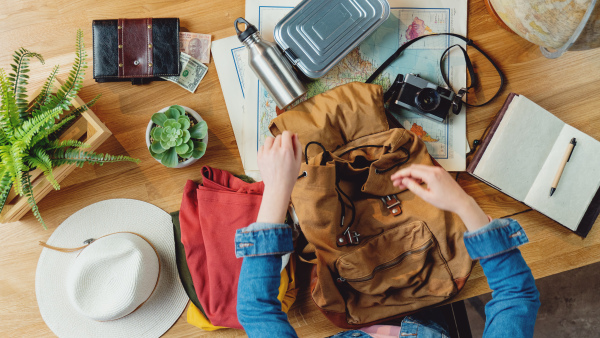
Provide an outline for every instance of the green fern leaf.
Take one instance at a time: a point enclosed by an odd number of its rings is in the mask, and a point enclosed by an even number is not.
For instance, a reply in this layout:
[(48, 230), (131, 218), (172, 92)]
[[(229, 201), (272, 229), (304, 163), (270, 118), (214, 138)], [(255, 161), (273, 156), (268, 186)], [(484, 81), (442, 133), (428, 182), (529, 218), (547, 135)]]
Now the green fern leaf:
[(3, 170), (0, 180), (0, 213), (1, 213), (5, 205), (8, 196), (11, 190), (12, 186), (12, 182), (10, 174), (5, 170)]
[(43, 172), (47, 179), (53, 186), (55, 190), (59, 190), (60, 188), (59, 184), (56, 180), (54, 176), (52, 171), (53, 165), (51, 160), (48, 154), (41, 148), (36, 148), (34, 152), (36, 156), (29, 156), (24, 159), (29, 163), (30, 167), (39, 169)]
[(136, 163), (139, 163), (140, 159), (136, 159), (122, 155), (114, 155), (90, 152), (85, 152), (78, 149), (61, 149), (56, 150), (50, 157), (55, 165), (70, 164), (74, 164), (81, 168), (84, 163), (101, 165), (105, 163), (110, 163), (124, 161), (128, 161)]
[(2, 124), (2, 128), (4, 132), (7, 136), (12, 135), (12, 130), (20, 125), (20, 120), (15, 98), (14, 93), (11, 86), (10, 81), (6, 76), (3, 69), (0, 69), (0, 95), (2, 99), (0, 106), (0, 114), (2, 117), (0, 121)]
[(68, 110), (72, 104), (72, 100), (77, 94), (82, 85), (83, 80), (87, 63), (86, 63), (85, 59), (87, 55), (85, 49), (83, 38), (83, 32), (80, 28), (77, 33), (76, 56), (73, 67), (69, 74), (67, 81), (62, 85), (55, 95), (50, 96), (48, 102), (39, 109), (42, 110), (47, 110), (59, 107), (63, 110)]
[(0, 146), (0, 155), (2, 158), (2, 163), (5, 165), (5, 169), (9, 174), (11, 178), (15, 185), (15, 190), (21, 195), (23, 194), (22, 185), (21, 185), (24, 171), (25, 173), (28, 169), (23, 162), (23, 158), (24, 154), (21, 150), (23, 148), (22, 142), (17, 142), (11, 146), (9, 145)]
[(32, 139), (31, 143), (33, 147), (41, 141), (43, 140), (47, 140), (55, 134), (59, 135), (63, 128), (71, 122), (76, 116), (69, 116), (64, 118), (58, 123), (49, 128), (45, 129), (41, 131)]
[(28, 103), (26, 92), (26, 86), (28, 83), (27, 79), (30, 77), (26, 75), (30, 70), (28, 69), (29, 65), (29, 59), (33, 57), (37, 58), (44, 65), (44, 59), (40, 54), (29, 51), (23, 48), (18, 49), (13, 55), (15, 62), (13, 69), (16, 72), (9, 77), (9, 83), (13, 89), (13, 93), (16, 99), (16, 104), (18, 111), (19, 117), (21, 120), (26, 119)]
[(15, 136), (26, 145), (26, 149), (31, 146), (31, 141), (35, 135), (39, 132), (41, 128), (46, 126), (48, 122), (53, 120), (57, 118), (63, 111), (57, 107), (53, 109), (45, 112), (38, 116), (32, 117), (24, 122), (22, 125), (15, 130)]
[[(24, 158), (27, 154), (27, 146), (23, 141), (19, 140), (12, 144), (11, 153), (14, 164), (14, 166), (16, 173), (15, 180), (21, 181), (25, 174), (29, 172), (30, 170), (29, 166), (26, 163)], [(17, 191), (22, 196), (24, 191), (22, 185), (16, 185)]]
[(91, 146), (83, 142), (76, 140), (65, 140), (63, 141), (55, 140), (50, 142), (49, 142), (47, 146), (45, 146), (45, 149), (55, 149), (72, 147), (73, 148), (86, 148)]
[[(82, 105), (69, 114), (69, 117), (71, 117), (74, 119), (80, 116), (83, 112), (87, 111), (90, 107), (92, 107), (101, 96), (99, 93), (96, 97), (87, 103)], [(70, 127), (70, 124), (66, 124), (60, 128), (53, 132), (52, 138), (56, 138), (69, 127)]]
[(43, 105), (47, 103), (52, 92), (56, 75), (58, 72), (60, 66), (56, 65), (51, 72), (49, 76), (43, 86), (39, 96), (35, 99), (35, 103), (31, 106), (28, 112), (39, 109)]
[(4, 145), (0, 146), (0, 157), (4, 166), (4, 172), (10, 176), (11, 181), (15, 182), (14, 181), (14, 179), (17, 175), (17, 170), (16, 170), (12, 156), (11, 150), (11, 146), (9, 145)]
[(45, 223), (42, 218), (35, 200), (33, 194), (33, 192), (31, 184), (31, 177), (29, 173), (28, 173), (24, 176), (22, 185), (24, 186), (25, 196), (26, 196), (31, 207), (32, 211), (34, 215), (42, 225), (43, 226), (46, 231), (47, 229), (47, 225), (46, 227)]

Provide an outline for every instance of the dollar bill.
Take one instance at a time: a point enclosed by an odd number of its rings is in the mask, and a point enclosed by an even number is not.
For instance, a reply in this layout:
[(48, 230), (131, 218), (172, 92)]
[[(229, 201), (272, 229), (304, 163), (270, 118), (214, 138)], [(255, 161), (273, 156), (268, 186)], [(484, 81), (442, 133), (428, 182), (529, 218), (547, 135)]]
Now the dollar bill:
[(211, 35), (187, 32), (179, 32), (180, 44), (180, 51), (190, 55), (201, 62), (207, 64), (210, 62)]
[(177, 84), (187, 90), (194, 94), (199, 84), (205, 75), (208, 69), (208, 67), (196, 59), (187, 54), (182, 52), (180, 55), (180, 75), (176, 76), (160, 77), (169, 81)]

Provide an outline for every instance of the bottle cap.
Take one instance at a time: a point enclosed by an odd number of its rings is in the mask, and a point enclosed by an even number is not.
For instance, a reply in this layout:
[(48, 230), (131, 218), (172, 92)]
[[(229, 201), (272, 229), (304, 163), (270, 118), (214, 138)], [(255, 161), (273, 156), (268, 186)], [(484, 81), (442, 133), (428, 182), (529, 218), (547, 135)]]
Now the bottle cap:
[[(257, 32), (258, 32), (257, 28), (253, 25), (247, 22), (244, 18), (240, 17), (235, 20), (234, 25), (238, 38), (241, 42), (245, 41), (248, 37)], [(244, 31), (240, 31), (239, 27), (238, 27), (240, 23), (244, 23), (246, 27)]]

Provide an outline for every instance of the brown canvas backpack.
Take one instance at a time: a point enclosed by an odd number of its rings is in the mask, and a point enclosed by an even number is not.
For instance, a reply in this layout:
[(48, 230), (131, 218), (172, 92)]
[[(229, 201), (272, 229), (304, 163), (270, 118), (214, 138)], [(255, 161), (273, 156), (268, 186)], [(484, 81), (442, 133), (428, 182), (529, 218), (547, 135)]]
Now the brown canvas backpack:
[(382, 88), (377, 85), (354, 82), (336, 88), (312, 98), (271, 121), (270, 130), (275, 136), (286, 130), (298, 133), (300, 140), (306, 147), (306, 159), (292, 194), (292, 201), (301, 229), (309, 244), (302, 252), (315, 251), (316, 275), (312, 284), (312, 297), (318, 307), (337, 326), (345, 328), (358, 328), (409, 314), (423, 308), (438, 304), (456, 295), (464, 285), (471, 271), (472, 263), (462, 239), (465, 228), (458, 216), (441, 210), (422, 200), (408, 190), (400, 190), (392, 185), (390, 177), (396, 170), (414, 164), (434, 165), (424, 143), (413, 133), (404, 129), (390, 129), (384, 112)]

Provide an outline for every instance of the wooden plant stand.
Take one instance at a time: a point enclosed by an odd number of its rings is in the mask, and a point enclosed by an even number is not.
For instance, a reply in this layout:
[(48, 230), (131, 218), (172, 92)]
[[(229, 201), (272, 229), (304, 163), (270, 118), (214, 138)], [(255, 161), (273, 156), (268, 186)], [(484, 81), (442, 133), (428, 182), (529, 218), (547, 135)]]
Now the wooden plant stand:
[[(112, 133), (99, 119), (91, 109), (86, 109), (60, 137), (61, 140), (70, 139), (80, 140), (91, 146), (83, 150), (85, 151), (95, 151)], [(10, 193), (0, 216), (0, 223), (14, 222), (20, 220), (30, 209), (26, 196), (20, 196), (15, 192), (14, 186)], [(31, 172), (31, 180), (34, 198), (37, 203), (51, 191), (53, 187), (40, 170), (37, 169)], [(59, 184), (63, 180), (76, 168), (76, 164), (65, 164), (53, 169), (53, 173), (56, 180)], [(72, 110), (85, 104), (77, 95), (72, 101), (73, 105)], [(37, 98), (41, 91), (41, 87), (40, 90), (30, 97)], [(57, 79), (55, 83), (63, 84)], [(57, 90), (56, 84), (54, 90)]]

